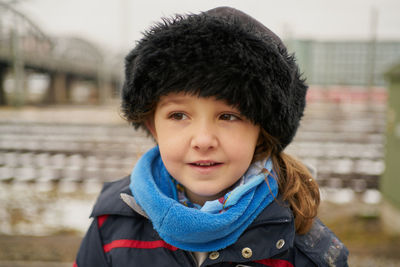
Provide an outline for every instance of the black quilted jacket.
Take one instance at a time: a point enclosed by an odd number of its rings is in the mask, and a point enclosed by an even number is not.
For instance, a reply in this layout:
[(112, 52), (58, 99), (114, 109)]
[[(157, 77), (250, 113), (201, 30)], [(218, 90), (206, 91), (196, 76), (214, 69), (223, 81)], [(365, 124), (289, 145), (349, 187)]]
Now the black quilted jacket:
[[(127, 196), (135, 204), (129, 189), (129, 177), (114, 182), (106, 183), (95, 205), (92, 213), (93, 221), (82, 242), (74, 266), (83, 267), (97, 267), (116, 266), (143, 267), (147, 266), (168, 267), (195, 267), (199, 265), (193, 253), (179, 249), (164, 242), (153, 228), (151, 222), (140, 208), (126, 201)], [(236, 243), (224, 249), (209, 252), (201, 266), (227, 267), (232, 266), (268, 266), (272, 267), (313, 266), (347, 266), (348, 250), (329, 229), (316, 219), (310, 232), (304, 236), (295, 234), (293, 215), (289, 208), (275, 201), (266, 207), (242, 235)]]

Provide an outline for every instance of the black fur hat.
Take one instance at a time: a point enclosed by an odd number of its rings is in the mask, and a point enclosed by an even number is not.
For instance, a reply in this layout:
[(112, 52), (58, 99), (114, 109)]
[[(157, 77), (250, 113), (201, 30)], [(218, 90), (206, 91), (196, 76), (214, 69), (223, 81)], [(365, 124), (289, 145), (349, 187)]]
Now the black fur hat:
[(279, 141), (282, 150), (292, 141), (304, 112), (307, 87), (301, 76), (293, 55), (289, 55), (285, 46), (277, 36), (262, 24), (241, 11), (227, 7), (220, 7), (197, 15), (177, 16), (171, 19), (165, 19), (151, 28), (128, 55), (125, 64), (125, 81), (122, 93), (122, 110), (125, 117), (136, 127), (144, 126), (144, 117), (153, 109), (160, 97), (172, 92), (187, 92), (204, 97), (213, 96), (226, 101), (239, 109), (241, 113), (254, 123), (258, 124)]

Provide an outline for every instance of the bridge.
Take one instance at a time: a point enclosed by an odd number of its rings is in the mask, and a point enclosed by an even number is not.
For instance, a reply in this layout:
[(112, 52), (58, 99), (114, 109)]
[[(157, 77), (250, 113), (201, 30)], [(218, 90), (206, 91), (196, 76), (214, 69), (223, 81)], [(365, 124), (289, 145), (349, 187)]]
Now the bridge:
[(33, 21), (10, 5), (0, 2), (0, 105), (14, 105), (19, 106), (27, 103), (27, 82), (30, 76), (37, 74), (44, 75), (48, 81), (45, 91), (39, 100), (39, 104), (55, 104), (71, 102), (71, 95), (73, 90), (79, 90), (79, 86), (83, 83), (91, 85), (91, 96), (95, 102), (103, 103), (118, 92), (122, 78), (122, 72), (123, 56), (114, 54), (110, 56), (94, 44), (81, 38), (71, 37), (58, 38), (47, 34)]

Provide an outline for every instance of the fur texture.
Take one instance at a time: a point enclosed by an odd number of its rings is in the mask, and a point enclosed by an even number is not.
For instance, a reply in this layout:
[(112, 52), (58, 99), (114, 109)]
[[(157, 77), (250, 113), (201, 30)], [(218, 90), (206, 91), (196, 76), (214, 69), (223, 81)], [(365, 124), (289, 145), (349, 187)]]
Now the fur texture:
[(162, 23), (154, 25), (144, 36), (126, 58), (125, 67), (125, 82), (122, 93), (122, 110), (126, 118), (136, 127), (143, 126), (144, 116), (153, 109), (160, 97), (171, 92), (185, 92), (204, 97), (215, 96), (238, 108), (243, 115), (266, 130), (269, 134), (278, 139), (282, 150), (292, 141), (304, 112), (307, 87), (301, 76), (293, 55), (289, 55), (282, 41), (264, 25), (240, 11), (227, 7), (221, 7), (197, 15), (177, 16), (171, 19), (164, 19)]

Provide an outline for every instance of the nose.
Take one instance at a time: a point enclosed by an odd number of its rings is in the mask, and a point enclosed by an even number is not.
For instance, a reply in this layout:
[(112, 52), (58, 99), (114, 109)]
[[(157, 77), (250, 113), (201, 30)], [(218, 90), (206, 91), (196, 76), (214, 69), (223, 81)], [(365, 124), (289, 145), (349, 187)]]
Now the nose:
[(205, 152), (214, 149), (218, 146), (218, 139), (214, 128), (210, 125), (206, 123), (203, 123), (197, 127), (193, 128), (193, 133), (191, 143), (192, 148), (196, 150), (201, 152)]

